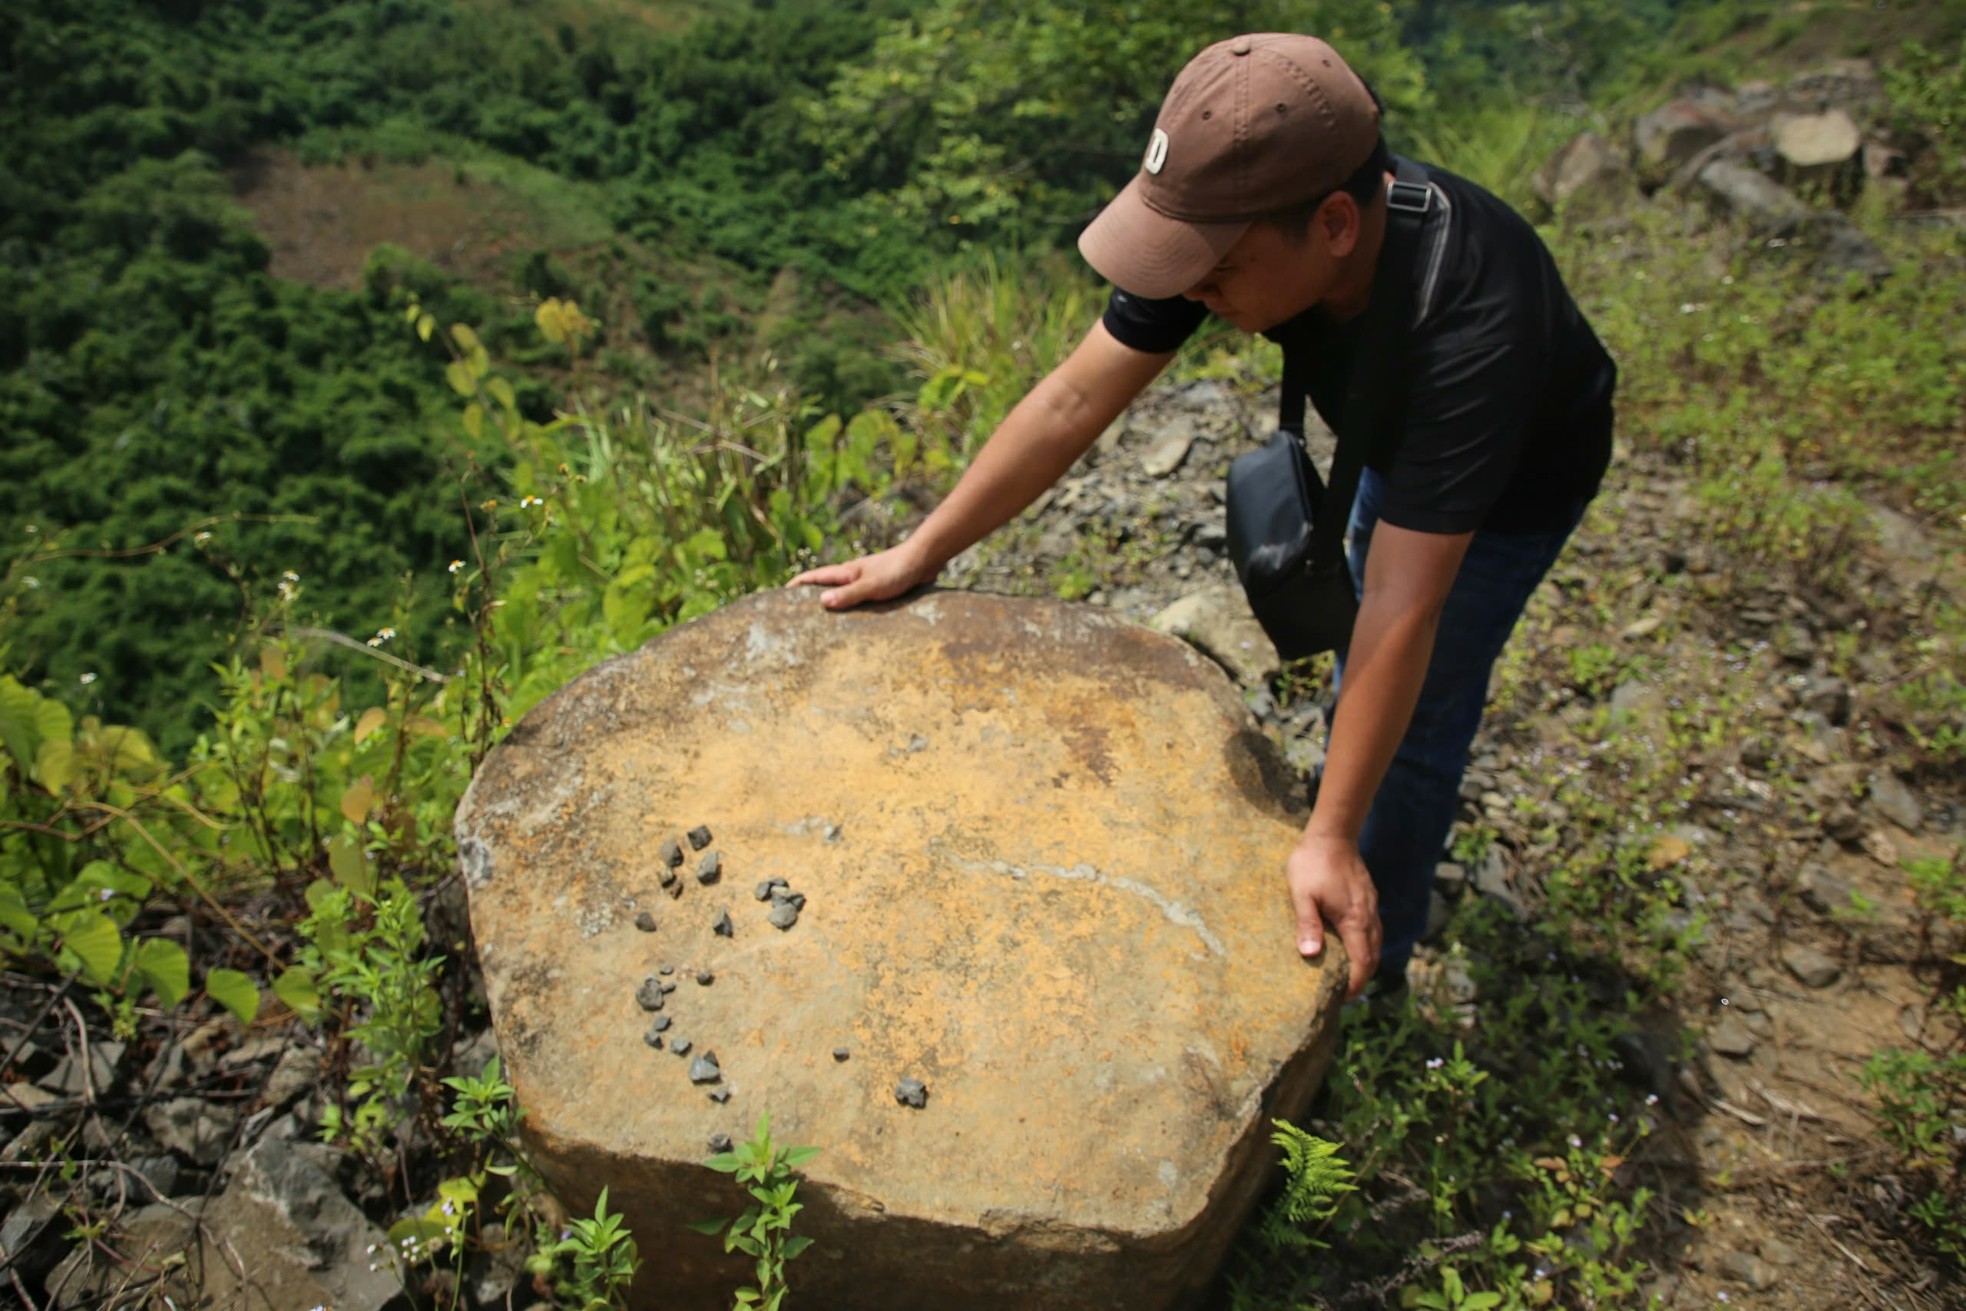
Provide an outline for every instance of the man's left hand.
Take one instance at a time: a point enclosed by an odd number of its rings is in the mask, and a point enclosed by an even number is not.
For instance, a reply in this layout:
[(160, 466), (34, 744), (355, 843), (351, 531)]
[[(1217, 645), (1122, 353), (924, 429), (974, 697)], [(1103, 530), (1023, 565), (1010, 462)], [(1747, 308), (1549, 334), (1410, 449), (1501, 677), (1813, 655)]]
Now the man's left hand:
[(1357, 996), (1377, 969), (1382, 940), (1382, 928), (1377, 909), (1376, 888), (1353, 840), (1334, 837), (1306, 836), (1300, 841), (1287, 860), (1285, 871), (1297, 924), (1297, 947), (1305, 958), (1316, 958), (1323, 950), (1326, 920), (1336, 931), (1349, 959), (1350, 969), (1348, 996)]

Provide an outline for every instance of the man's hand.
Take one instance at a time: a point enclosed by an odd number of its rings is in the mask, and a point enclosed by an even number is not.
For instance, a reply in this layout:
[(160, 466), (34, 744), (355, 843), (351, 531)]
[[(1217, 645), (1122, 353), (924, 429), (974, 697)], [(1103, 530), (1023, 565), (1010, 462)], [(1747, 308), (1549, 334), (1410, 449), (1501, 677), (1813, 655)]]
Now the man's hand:
[(1307, 958), (1317, 957), (1323, 950), (1326, 920), (1334, 927), (1349, 956), (1350, 972), (1348, 996), (1356, 997), (1377, 970), (1383, 930), (1377, 910), (1376, 889), (1354, 841), (1336, 837), (1306, 836), (1301, 840), (1286, 861), (1286, 875), (1297, 925), (1298, 950)]
[(864, 603), (890, 599), (932, 580), (938, 571), (928, 567), (904, 544), (898, 547), (843, 563), (812, 569), (792, 579), (788, 586), (815, 585), (834, 589), (821, 593), (821, 604), (830, 610), (843, 610)]

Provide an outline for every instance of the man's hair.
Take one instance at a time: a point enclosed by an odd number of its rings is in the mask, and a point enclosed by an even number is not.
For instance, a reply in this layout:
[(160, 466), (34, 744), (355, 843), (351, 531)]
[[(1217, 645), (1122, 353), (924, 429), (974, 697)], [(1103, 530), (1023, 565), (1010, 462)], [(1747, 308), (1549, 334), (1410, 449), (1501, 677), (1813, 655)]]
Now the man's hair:
[(1259, 217), (1255, 222), (1277, 228), (1295, 245), (1306, 238), (1315, 215), (1330, 197), (1342, 191), (1352, 196), (1363, 212), (1367, 210), (1384, 195), (1383, 174), (1394, 166), (1391, 154), (1382, 135), (1367, 159), (1336, 189), (1295, 205)]

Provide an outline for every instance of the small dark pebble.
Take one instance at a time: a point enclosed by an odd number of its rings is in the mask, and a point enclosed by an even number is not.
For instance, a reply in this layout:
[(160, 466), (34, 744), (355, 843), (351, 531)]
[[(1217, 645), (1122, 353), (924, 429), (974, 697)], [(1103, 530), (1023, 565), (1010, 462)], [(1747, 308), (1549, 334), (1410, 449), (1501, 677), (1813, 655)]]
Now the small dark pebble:
[(648, 1033), (653, 1034), (659, 1034), (668, 1030), (673, 1022), (672, 1018), (666, 1015), (656, 1015), (651, 1023)]
[(664, 979), (659, 981), (658, 985), (665, 995), (674, 992), (678, 985), (672, 980)]
[(730, 1092), (728, 1088), (719, 1087), (711, 1091), (708, 1095), (710, 1100), (719, 1104), (727, 1103), (730, 1097)]
[(799, 916), (799, 909), (786, 901), (775, 904), (768, 916), (768, 922), (782, 931), (788, 930), (797, 923)]
[(904, 1078), (897, 1083), (894, 1093), (898, 1103), (918, 1109), (925, 1108), (927, 1097), (927, 1089), (921, 1081), (910, 1078)]
[(659, 973), (663, 976), (669, 976), (673, 974), (676, 967), (672, 964), (665, 964), (660, 968)]
[(709, 1140), (708, 1145), (710, 1151), (715, 1154), (730, 1153), (733, 1149), (733, 1142), (729, 1135), (724, 1133), (714, 1134)]
[(692, 849), (700, 851), (711, 843), (712, 839), (711, 831), (705, 826), (699, 826), (688, 831), (687, 837)]
[(656, 1011), (662, 1009), (664, 990), (660, 982), (655, 976), (649, 976), (640, 985), (636, 994), (636, 1001), (641, 1008), (647, 1011)]
[(717, 851), (711, 851), (704, 854), (700, 860), (696, 876), (699, 883), (705, 885), (714, 884), (721, 876), (721, 854)]
[(715, 977), (713, 972), (707, 969), (701, 969), (696, 972), (695, 977), (696, 982), (701, 986), (708, 986), (713, 983)]
[(713, 924), (713, 932), (720, 936), (728, 937), (734, 937), (734, 927), (727, 909), (720, 912)]
[(645, 910), (638, 913), (635, 920), (635, 927), (642, 932), (655, 932), (658, 926), (656, 920), (651, 912)]
[(768, 881), (758, 883), (754, 890), (755, 899), (761, 902), (769, 901), (772, 895), (773, 883)]
[(848, 1060), (850, 1055), (849, 1049), (845, 1047), (835, 1047), (832, 1052), (833, 1058), (838, 1062), (844, 1062)]
[(664, 1045), (664, 1039), (657, 1033), (651, 1032), (644, 1035), (644, 1039), (645, 1043), (655, 1050), (659, 1051), (663, 1049)]
[(684, 1056), (688, 1054), (692, 1046), (691, 1041), (685, 1038), (671, 1039), (670, 1048), (677, 1056)]
[(721, 1079), (721, 1071), (714, 1052), (705, 1052), (692, 1063), (688, 1074), (693, 1084), (700, 1084), (718, 1083)]
[(661, 886), (666, 889), (677, 889), (679, 885), (679, 877), (675, 869), (664, 866), (659, 876)]
[(683, 883), (674, 877), (672, 871), (672, 877), (665, 885), (665, 889), (672, 898), (680, 898), (683, 892)]
[(681, 865), (684, 858), (681, 846), (673, 837), (664, 841), (660, 849), (660, 858), (663, 863), (672, 870)]

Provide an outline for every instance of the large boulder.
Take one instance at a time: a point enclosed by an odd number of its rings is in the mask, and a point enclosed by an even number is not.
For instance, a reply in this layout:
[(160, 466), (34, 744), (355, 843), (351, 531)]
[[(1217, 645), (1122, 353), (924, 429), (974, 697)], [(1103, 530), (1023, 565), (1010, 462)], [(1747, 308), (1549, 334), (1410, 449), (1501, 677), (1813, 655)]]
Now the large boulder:
[(1724, 111), (1688, 98), (1675, 99), (1634, 121), (1633, 144), (1640, 171), (1649, 182), (1662, 181), (1734, 132), (1739, 125)]
[(1580, 216), (1589, 216), (1610, 211), (1631, 200), (1634, 183), (1626, 158), (1598, 133), (1588, 131), (1578, 134), (1555, 153), (1536, 174), (1532, 183), (1537, 196), (1552, 209)]
[(796, 1228), (817, 1242), (791, 1269), (800, 1298), (819, 1306), (1156, 1310), (1194, 1304), (1267, 1179), (1271, 1117), (1302, 1115), (1333, 1050), (1345, 961), (1298, 959), (1281, 866), (1298, 830), (1287, 775), (1219, 669), (1183, 644), (1086, 607), (949, 591), (835, 615), (805, 592), (756, 595), (599, 666), (532, 711), (482, 764), (458, 813), (457, 831), (495, 1028), (535, 1161), (576, 1210), (589, 1209), (603, 1186), (634, 1232), (646, 1264), (634, 1291), (638, 1307), (721, 1311), (750, 1268), (684, 1226), (741, 1208), (732, 1181), (702, 1165), (715, 1135), (743, 1138), (766, 1111), (776, 1138), (822, 1149), (804, 1170)]

